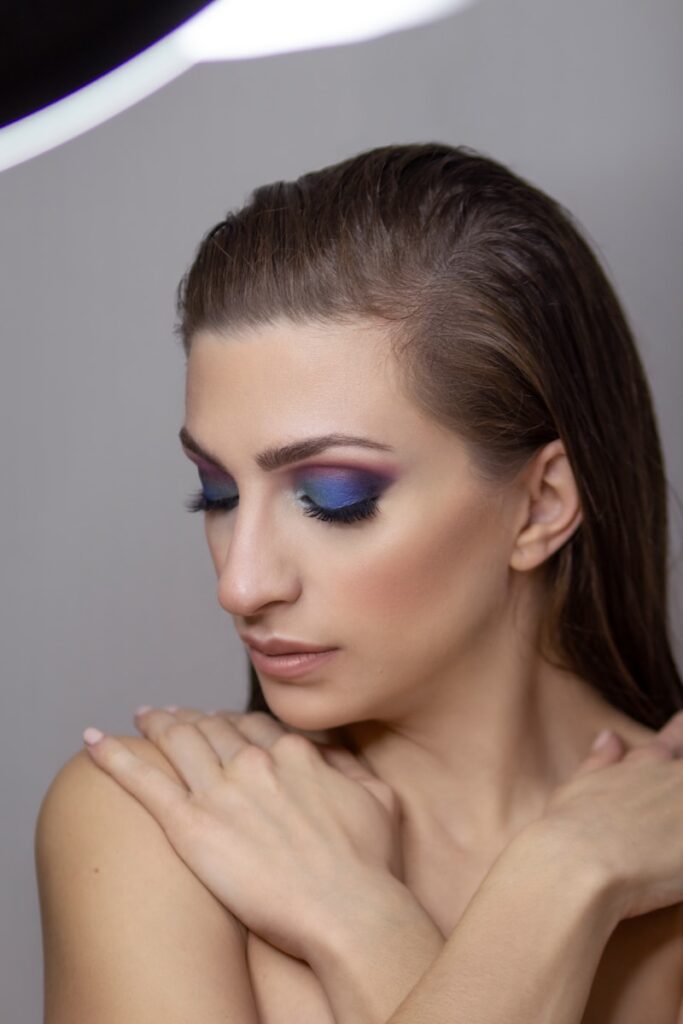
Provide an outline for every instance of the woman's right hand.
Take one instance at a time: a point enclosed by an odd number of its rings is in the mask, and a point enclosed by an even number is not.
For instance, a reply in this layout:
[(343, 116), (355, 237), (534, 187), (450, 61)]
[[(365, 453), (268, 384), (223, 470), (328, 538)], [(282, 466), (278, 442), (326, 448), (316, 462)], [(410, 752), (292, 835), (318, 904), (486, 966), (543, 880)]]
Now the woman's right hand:
[(648, 743), (631, 749), (618, 734), (612, 733), (606, 745), (590, 753), (571, 777), (552, 792), (541, 817), (533, 824), (549, 829), (554, 836), (559, 836), (564, 849), (574, 850), (598, 863), (606, 873), (606, 881), (616, 898), (620, 919), (634, 917), (683, 902), (683, 727), (683, 712), (678, 712)]

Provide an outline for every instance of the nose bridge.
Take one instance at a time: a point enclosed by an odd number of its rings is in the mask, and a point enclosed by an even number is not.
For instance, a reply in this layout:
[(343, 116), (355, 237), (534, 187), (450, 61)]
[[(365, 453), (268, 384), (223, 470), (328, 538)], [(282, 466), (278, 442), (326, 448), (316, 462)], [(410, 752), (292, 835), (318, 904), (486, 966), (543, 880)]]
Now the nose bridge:
[(262, 605), (273, 601), (290, 599), (296, 591), (296, 572), (288, 557), (291, 547), (285, 540), (283, 523), (278, 523), (276, 515), (269, 511), (265, 499), (259, 503), (254, 500), (248, 505), (240, 498), (240, 503), (232, 516), (231, 527), (219, 566), (218, 585), (218, 599), (221, 606), (232, 614), (248, 614)]

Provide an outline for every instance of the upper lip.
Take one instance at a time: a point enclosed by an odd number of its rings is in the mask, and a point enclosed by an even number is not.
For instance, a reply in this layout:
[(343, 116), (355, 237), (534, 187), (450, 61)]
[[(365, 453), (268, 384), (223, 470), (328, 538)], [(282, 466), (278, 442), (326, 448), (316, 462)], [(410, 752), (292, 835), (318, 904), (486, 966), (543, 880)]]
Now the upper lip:
[(258, 638), (249, 634), (240, 634), (243, 641), (249, 646), (262, 653), (270, 655), (284, 654), (296, 652), (320, 652), (332, 649), (331, 648), (319, 646), (306, 642), (300, 642), (276, 637), (262, 638)]

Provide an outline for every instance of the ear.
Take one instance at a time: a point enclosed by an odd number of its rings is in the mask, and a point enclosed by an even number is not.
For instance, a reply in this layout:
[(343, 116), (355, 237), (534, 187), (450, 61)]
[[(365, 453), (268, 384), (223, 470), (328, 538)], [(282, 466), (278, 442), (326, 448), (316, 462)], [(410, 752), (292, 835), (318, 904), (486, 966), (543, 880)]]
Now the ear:
[(521, 482), (523, 507), (521, 528), (516, 538), (510, 559), (510, 567), (520, 571), (528, 571), (537, 567), (546, 560), (568, 540), (581, 523), (582, 513), (574, 476), (561, 439), (556, 439), (543, 447), (525, 468)]

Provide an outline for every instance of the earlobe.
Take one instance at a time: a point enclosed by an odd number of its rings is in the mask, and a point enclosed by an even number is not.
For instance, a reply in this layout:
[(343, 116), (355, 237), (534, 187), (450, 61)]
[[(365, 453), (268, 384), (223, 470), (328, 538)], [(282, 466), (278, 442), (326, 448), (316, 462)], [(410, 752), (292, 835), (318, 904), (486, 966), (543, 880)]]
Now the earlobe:
[(510, 560), (511, 568), (521, 571), (528, 571), (537, 567), (549, 558), (567, 542), (582, 522), (582, 513), (576, 482), (562, 442), (558, 439), (545, 446), (538, 454), (529, 471), (525, 486), (526, 516), (525, 521), (516, 539)]

